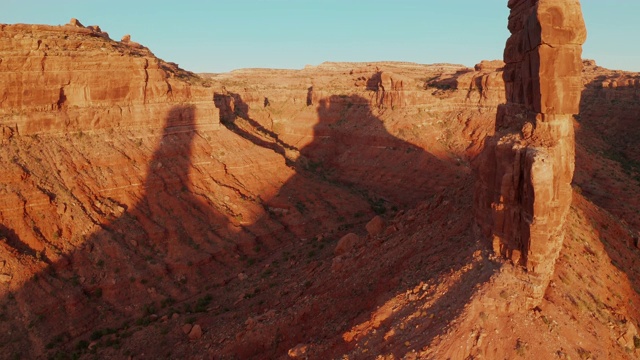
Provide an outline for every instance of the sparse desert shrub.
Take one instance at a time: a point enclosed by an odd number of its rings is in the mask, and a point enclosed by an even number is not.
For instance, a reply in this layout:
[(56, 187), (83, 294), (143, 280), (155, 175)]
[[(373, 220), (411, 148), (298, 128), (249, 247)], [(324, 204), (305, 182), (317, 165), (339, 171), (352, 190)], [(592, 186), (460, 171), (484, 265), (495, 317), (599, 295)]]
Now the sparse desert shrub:
[(195, 312), (205, 312), (207, 307), (211, 302), (214, 298), (209, 294), (208, 294), (203, 297), (197, 300), (197, 301), (194, 308)]
[(577, 351), (580, 358), (581, 359), (585, 360), (592, 359), (593, 357), (590, 351), (587, 350), (582, 348), (578, 348)]
[(525, 357), (528, 349), (528, 344), (520, 339), (517, 339), (516, 343), (515, 350), (518, 355), (522, 357)]
[(301, 213), (305, 213), (307, 209), (305, 204), (300, 201), (297, 201), (295, 205), (296, 209)]

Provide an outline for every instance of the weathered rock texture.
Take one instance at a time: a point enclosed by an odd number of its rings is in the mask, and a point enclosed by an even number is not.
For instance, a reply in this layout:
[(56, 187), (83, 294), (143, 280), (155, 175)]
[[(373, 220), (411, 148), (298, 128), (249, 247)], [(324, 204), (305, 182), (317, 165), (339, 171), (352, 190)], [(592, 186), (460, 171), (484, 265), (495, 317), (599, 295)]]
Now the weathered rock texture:
[(197, 123), (213, 125), (218, 119), (217, 110), (211, 100), (213, 90), (202, 86), (192, 86), (183, 80), (196, 79), (193, 75), (155, 57), (147, 48), (132, 46), (128, 41), (120, 42), (113, 41), (97, 27), (83, 27), (77, 20), (66, 26), (28, 25), (23, 24), (9, 25), (0, 24), (0, 114), (2, 123), (10, 127), (14, 132), (22, 135), (64, 133), (96, 130), (117, 127), (133, 129), (144, 127), (160, 127), (159, 119), (163, 119), (174, 105), (186, 102), (193, 104)]
[(552, 273), (563, 239), (563, 225), (571, 203), (572, 193), (571, 182), (574, 170), (575, 152), (573, 114), (578, 114), (582, 87), (581, 72), (582, 68), (581, 45), (587, 38), (579, 1), (575, 0), (560, 1), (544, 0), (533, 1), (513, 0), (507, 4), (511, 10), (508, 27), (512, 35), (507, 41), (504, 57), (506, 64), (503, 75), (506, 88), (507, 103), (499, 108), (496, 121), (496, 134), (488, 141), (479, 165), (480, 180), (477, 191), (477, 218), (484, 235), (491, 238), (495, 253), (527, 268), (534, 301), (541, 298)]

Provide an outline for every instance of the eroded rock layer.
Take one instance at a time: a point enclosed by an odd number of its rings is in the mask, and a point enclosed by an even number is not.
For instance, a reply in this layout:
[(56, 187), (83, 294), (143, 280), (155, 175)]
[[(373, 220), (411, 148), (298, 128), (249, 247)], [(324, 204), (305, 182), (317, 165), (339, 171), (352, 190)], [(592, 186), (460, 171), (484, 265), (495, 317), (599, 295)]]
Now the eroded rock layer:
[(115, 127), (134, 129), (163, 126), (162, 121), (176, 104), (187, 102), (192, 104), (197, 123), (212, 125), (218, 121), (217, 110), (211, 101), (213, 91), (209, 88), (181, 80), (196, 79), (193, 75), (157, 58), (146, 48), (136, 43), (111, 41), (107, 34), (94, 27), (87, 27), (73, 23), (63, 26), (31, 25), (0, 25), (0, 47), (2, 54), (0, 61), (0, 115), (7, 130), (21, 135), (84, 132)]
[(578, 113), (582, 86), (581, 73), (582, 68), (581, 45), (587, 37), (579, 1), (575, 0), (562, 1), (540, 0), (536, 1), (512, 0), (507, 4), (511, 10), (508, 27), (512, 35), (507, 42), (504, 54), (506, 64), (503, 76), (505, 83), (507, 103), (499, 108), (496, 120), (496, 135), (490, 139), (480, 160), (477, 196), (477, 218), (484, 236), (491, 238), (496, 253), (526, 267), (531, 285), (533, 299), (538, 299), (543, 295), (563, 241), (563, 225), (572, 200), (571, 182), (574, 170), (575, 154), (573, 115)]

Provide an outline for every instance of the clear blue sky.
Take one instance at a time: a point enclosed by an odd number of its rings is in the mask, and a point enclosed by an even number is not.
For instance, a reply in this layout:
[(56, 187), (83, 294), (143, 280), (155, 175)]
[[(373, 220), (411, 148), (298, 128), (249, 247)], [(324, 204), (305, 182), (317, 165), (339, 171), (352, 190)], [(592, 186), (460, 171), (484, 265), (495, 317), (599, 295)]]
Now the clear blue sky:
[[(508, 12), (505, 0), (183, 0), (176, 1), (118, 0), (101, 1), (84, 0), (0, 0), (0, 23), (20, 23), (65, 24), (73, 16), (86, 25), (99, 25), (117, 41), (125, 34), (131, 34), (133, 40), (147, 46), (158, 56), (194, 72), (222, 72), (244, 67), (301, 68), (306, 64), (316, 65), (324, 61), (369, 61), (388, 60), (424, 63), (446, 62), (472, 65), (483, 59), (500, 59), (508, 33), (506, 28)], [(632, 39), (640, 39), (640, 0), (581, 0), (590, 38), (584, 47), (584, 57), (594, 59), (602, 66), (617, 69), (640, 71), (640, 50)]]

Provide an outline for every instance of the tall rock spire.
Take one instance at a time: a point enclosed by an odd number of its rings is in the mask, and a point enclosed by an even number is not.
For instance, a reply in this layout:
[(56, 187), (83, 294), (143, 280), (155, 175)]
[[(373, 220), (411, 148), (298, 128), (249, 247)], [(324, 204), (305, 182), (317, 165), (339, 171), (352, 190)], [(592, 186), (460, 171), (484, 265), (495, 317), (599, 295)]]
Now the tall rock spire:
[(478, 166), (479, 180), (476, 192), (476, 216), (483, 235), (491, 240), (495, 253), (525, 267), (533, 301), (541, 299), (551, 276), (564, 238), (563, 226), (572, 200), (571, 184), (575, 162), (575, 146), (572, 114), (578, 114), (582, 87), (581, 74), (582, 66), (581, 51), (587, 35), (579, 0), (509, 0), (510, 13), (508, 27), (512, 36), (507, 40), (504, 56), (505, 63), (504, 76), (507, 103), (500, 106), (496, 121), (496, 133), (487, 142)]

